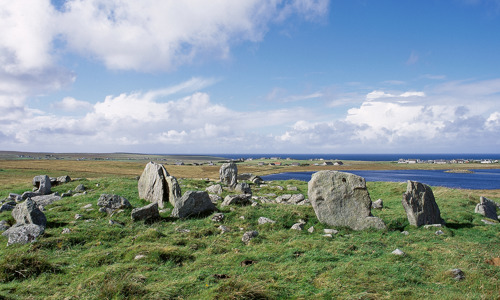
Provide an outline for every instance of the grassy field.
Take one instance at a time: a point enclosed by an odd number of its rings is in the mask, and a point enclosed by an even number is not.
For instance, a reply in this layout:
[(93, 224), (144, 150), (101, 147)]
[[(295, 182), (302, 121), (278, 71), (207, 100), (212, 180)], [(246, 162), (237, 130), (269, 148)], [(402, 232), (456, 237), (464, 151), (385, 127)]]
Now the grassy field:
[[(32, 244), (6, 246), (6, 237), (0, 237), (0, 299), (300, 299), (402, 299), (500, 299), (500, 225), (484, 225), (480, 216), (473, 213), (481, 195), (500, 201), (500, 190), (485, 191), (433, 188), (441, 213), (447, 224), (442, 235), (435, 235), (436, 229), (415, 228), (409, 225), (400, 200), (407, 185), (399, 183), (367, 183), (372, 200), (383, 199), (385, 207), (381, 210), (373, 210), (374, 215), (381, 218), (389, 227), (383, 231), (354, 231), (344, 228), (336, 228), (340, 232), (331, 239), (323, 236), (324, 225), (319, 223), (311, 207), (276, 204), (264, 204), (256, 206), (219, 208), (226, 216), (222, 223), (232, 230), (223, 234), (216, 228), (222, 224), (211, 222), (210, 217), (181, 220), (170, 218), (171, 207), (161, 214), (162, 218), (155, 223), (132, 222), (129, 209), (111, 217), (98, 211), (97, 200), (102, 192), (125, 196), (135, 208), (146, 205), (145, 201), (138, 199), (136, 176), (141, 174), (145, 162), (16, 160), (0, 162), (0, 198), (12, 192), (30, 191), (33, 175), (46, 174), (53, 176), (67, 175), (84, 178), (52, 189), (61, 193), (83, 183), (89, 190), (87, 195), (65, 198), (46, 207), (45, 213), (49, 222), (45, 234)], [(182, 190), (202, 190), (213, 182), (199, 178), (216, 178), (219, 166), (170, 166), (166, 169), (180, 180)], [(307, 183), (298, 181), (283, 181), (270, 184), (286, 187), (284, 191), (271, 187), (259, 188), (252, 184), (254, 195), (296, 193), (307, 195)], [(252, 172), (256, 174), (281, 171), (283, 167), (238, 165), (239, 173)], [(243, 232), (256, 229), (260, 234), (247, 245), (241, 242)], [(314, 232), (289, 230), (300, 218), (306, 221), (305, 229), (314, 226)], [(454, 268), (463, 269), (466, 279), (455, 281), (447, 272)], [(276, 220), (275, 224), (257, 225), (257, 219), (262, 216)], [(10, 212), (1, 212), (0, 220), (14, 221)], [(407, 254), (401, 257), (390, 254), (397, 247)], [(297, 186), (298, 191), (286, 191), (287, 185)], [(109, 225), (111, 219), (124, 225)], [(63, 228), (70, 228), (70, 234), (62, 234)], [(92, 211), (82, 208), (92, 203)], [(75, 214), (82, 214), (83, 218), (75, 220)], [(410, 235), (400, 234), (406, 229)], [(134, 259), (139, 255), (144, 255), (143, 259)]]

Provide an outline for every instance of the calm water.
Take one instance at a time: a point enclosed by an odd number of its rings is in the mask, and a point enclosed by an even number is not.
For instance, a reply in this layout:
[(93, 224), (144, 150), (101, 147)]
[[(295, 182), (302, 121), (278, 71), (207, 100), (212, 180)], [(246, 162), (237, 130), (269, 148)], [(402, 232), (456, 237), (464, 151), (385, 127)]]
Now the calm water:
[[(417, 181), (432, 186), (441, 186), (453, 188), (472, 189), (500, 189), (500, 169), (481, 169), (477, 170), (471, 170), (475, 172), (471, 174), (453, 173), (447, 173), (443, 170), (361, 170), (346, 171), (344, 172), (352, 173), (365, 178), (366, 181), (406, 182), (408, 180)], [(262, 176), (265, 181), (276, 180), (285, 180), (292, 179), (304, 181), (309, 181), (313, 172), (288, 172), (284, 173)]]

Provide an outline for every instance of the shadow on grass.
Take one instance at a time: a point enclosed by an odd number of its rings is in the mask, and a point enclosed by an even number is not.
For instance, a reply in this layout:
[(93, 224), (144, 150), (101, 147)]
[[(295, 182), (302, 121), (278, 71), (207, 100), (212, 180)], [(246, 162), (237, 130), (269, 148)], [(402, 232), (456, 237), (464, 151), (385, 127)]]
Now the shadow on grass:
[(475, 226), (471, 223), (446, 223), (446, 227), (453, 229), (473, 228)]

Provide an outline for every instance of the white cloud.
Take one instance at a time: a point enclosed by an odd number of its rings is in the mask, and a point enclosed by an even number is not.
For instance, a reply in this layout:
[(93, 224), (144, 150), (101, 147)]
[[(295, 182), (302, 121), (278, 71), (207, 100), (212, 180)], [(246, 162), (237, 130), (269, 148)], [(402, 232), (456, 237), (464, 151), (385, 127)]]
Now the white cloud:
[(83, 101), (70, 97), (64, 97), (60, 102), (56, 102), (52, 104), (52, 107), (56, 109), (60, 109), (65, 111), (68, 112), (85, 111), (89, 110), (94, 106), (89, 102)]
[(399, 95), (401, 97), (425, 97), (425, 93), (424, 92), (420, 92), (408, 91), (410, 92), (405, 92)]

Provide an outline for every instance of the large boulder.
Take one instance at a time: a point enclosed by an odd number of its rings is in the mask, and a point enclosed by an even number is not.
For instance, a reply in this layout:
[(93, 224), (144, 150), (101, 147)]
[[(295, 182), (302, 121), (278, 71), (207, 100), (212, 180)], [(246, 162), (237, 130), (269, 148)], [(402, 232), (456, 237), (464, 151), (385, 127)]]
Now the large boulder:
[(34, 192), (41, 193), (39, 194), (46, 195), (51, 193), (51, 181), (49, 176), (45, 175), (38, 175), (33, 178), (33, 182), (32, 183), (35, 188)]
[(495, 202), (486, 198), (482, 196), (480, 198), (480, 203), (477, 204), (475, 208), (475, 212), (484, 216), (491, 219), (495, 220), (499, 219), (496, 211), (497, 207)]
[(139, 198), (158, 204), (160, 208), (164, 207), (165, 203), (170, 202), (173, 206), (175, 203), (175, 199), (181, 197), (181, 189), (175, 177), (169, 175), (163, 165), (152, 162), (149, 162), (146, 166), (138, 182), (138, 186)]
[(237, 173), (238, 173), (236, 164), (233, 162), (229, 162), (231, 163), (226, 163), (221, 166), (219, 171), (220, 179), (221, 182), (232, 188), (236, 186), (237, 182)]
[(414, 181), (408, 180), (407, 189), (403, 195), (402, 204), (406, 212), (409, 223), (414, 226), (419, 226), (433, 224), (444, 224), (444, 221), (441, 217), (439, 208), (436, 202), (431, 188), (427, 185)]
[(47, 220), (45, 215), (39, 208), (35, 201), (29, 198), (21, 203), (17, 205), (12, 211), (12, 215), (16, 222), (16, 225), (34, 224), (44, 228), (46, 227)]
[(134, 208), (131, 213), (131, 217), (133, 221), (138, 221), (142, 220), (147, 221), (159, 219), (160, 215), (159, 216), (158, 203), (151, 203), (151, 204), (138, 208)]
[(253, 197), (249, 194), (240, 194), (236, 195), (228, 195), (226, 196), (221, 204), (221, 208), (222, 207), (230, 205), (238, 205), (243, 206), (250, 205), (252, 204), (251, 197)]
[(174, 208), (171, 215), (173, 217), (182, 218), (195, 217), (199, 215), (209, 214), (216, 210), (215, 206), (212, 202), (207, 192), (205, 191), (187, 191), (182, 197), (177, 199), (175, 203)]
[(2, 233), (2, 235), (8, 237), (8, 241), (7, 245), (18, 244), (24, 244), (28, 243), (35, 242), (37, 237), (44, 233), (44, 227), (33, 224), (16, 224)]
[(362, 230), (368, 228), (384, 229), (386, 227), (382, 220), (371, 215), (371, 200), (366, 185), (365, 179), (359, 176), (349, 173), (328, 170), (318, 172), (314, 174), (308, 184), (308, 196), (318, 219), (322, 223), (332, 226), (342, 226), (349, 227), (355, 230)]
[(118, 209), (129, 208), (131, 207), (131, 205), (127, 199), (121, 196), (117, 195), (106, 194), (102, 194), (98, 200), (97, 205), (99, 206), (108, 213), (111, 213)]

